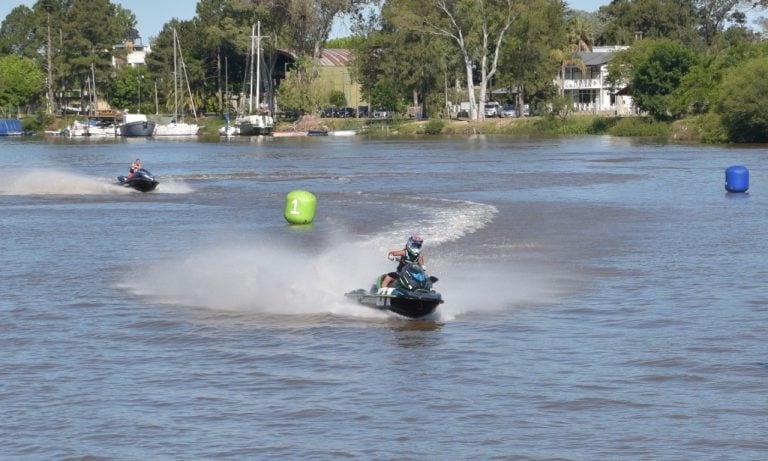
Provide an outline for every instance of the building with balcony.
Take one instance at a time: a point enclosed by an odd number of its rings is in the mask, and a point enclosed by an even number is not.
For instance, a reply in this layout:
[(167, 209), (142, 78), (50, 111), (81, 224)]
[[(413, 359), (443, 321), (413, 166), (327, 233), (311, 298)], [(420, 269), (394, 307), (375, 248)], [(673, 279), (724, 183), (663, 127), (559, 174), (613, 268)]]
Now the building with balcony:
[(566, 66), (563, 84), (564, 96), (572, 98), (575, 112), (589, 112), (597, 114), (624, 115), (632, 115), (636, 113), (631, 96), (620, 91), (627, 85), (613, 86), (607, 82), (607, 65), (617, 52), (629, 48), (625, 46), (606, 46), (604, 47), (595, 47), (589, 52), (579, 52), (579, 56), (585, 67), (583, 72), (580, 66), (570, 65)]

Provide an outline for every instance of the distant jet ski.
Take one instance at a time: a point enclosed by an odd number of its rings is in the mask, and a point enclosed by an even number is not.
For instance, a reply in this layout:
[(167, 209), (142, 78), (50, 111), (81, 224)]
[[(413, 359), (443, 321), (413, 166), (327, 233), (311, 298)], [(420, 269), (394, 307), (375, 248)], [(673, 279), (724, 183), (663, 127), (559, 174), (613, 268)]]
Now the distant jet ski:
[(408, 263), (395, 275), (396, 285), (392, 287), (380, 287), (384, 275), (379, 276), (369, 290), (360, 289), (344, 294), (349, 298), (354, 299), (361, 304), (377, 309), (392, 312), (410, 318), (418, 318), (426, 316), (434, 312), (443, 301), (441, 294), (432, 289), (432, 284), (438, 281), (437, 277), (427, 275), (422, 267), (414, 263)]
[(117, 178), (120, 184), (137, 190), (143, 192), (153, 191), (159, 183), (151, 173), (147, 170), (142, 168), (143, 169), (136, 170), (134, 174), (130, 179), (126, 176), (118, 176)]

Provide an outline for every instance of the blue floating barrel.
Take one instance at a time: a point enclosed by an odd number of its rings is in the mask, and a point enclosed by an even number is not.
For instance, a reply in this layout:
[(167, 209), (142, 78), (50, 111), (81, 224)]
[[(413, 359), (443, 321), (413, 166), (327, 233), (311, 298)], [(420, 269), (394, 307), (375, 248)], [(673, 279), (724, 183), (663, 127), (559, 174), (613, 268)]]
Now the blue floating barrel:
[(749, 187), (749, 171), (745, 166), (729, 166), (725, 172), (725, 189), (729, 192), (738, 193), (742, 193), (747, 191)]
[(315, 213), (317, 200), (315, 196), (311, 192), (300, 190), (295, 190), (290, 192), (286, 196), (285, 211), (284, 216), (287, 221), (292, 224), (308, 224), (312, 222)]

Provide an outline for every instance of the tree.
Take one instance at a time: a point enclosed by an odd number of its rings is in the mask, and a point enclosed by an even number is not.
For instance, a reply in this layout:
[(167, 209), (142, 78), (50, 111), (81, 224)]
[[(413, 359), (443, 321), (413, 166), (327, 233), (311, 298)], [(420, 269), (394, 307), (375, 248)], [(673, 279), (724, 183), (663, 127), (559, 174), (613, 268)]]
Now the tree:
[[(672, 112), (701, 114), (709, 112), (717, 101), (718, 97), (718, 92), (724, 77), (730, 73), (734, 72), (734, 68), (746, 61), (762, 55), (766, 55), (767, 50), (765, 46), (757, 47), (735, 37), (734, 41), (721, 49), (713, 49), (693, 66), (689, 70), (683, 77), (680, 83), (680, 87), (673, 93)], [(719, 39), (727, 39), (731, 34), (743, 37), (736, 28), (730, 32), (726, 31)]]
[[(206, 99), (205, 84), (207, 75), (204, 63), (206, 49), (204, 45), (204, 35), (200, 33), (200, 22), (195, 20), (181, 21), (175, 19), (166, 24), (155, 40), (152, 53), (147, 56), (147, 70), (157, 78), (164, 101), (163, 106), (168, 113), (175, 112), (177, 108), (174, 104), (178, 102), (178, 110), (182, 115), (187, 109), (196, 113), (197, 109), (205, 110), (204, 103)], [(178, 41), (179, 47), (174, 44), (175, 36)]]
[(25, 6), (18, 6), (11, 11), (2, 22), (0, 26), (0, 55), (7, 54), (13, 54), (29, 58), (35, 58), (38, 53), (39, 42), (35, 38), (36, 29), (38, 24), (34, 13), (31, 9)]
[(328, 96), (328, 101), (332, 106), (339, 107), (345, 107), (347, 104), (346, 98), (344, 92), (339, 90), (331, 90)]
[(316, 76), (312, 74), (314, 67), (307, 57), (301, 57), (297, 59), (296, 64), (293, 69), (289, 71), (277, 91), (281, 106), (285, 110), (290, 110), (295, 111), (300, 114), (305, 114), (312, 113), (319, 108), (322, 98), (316, 85), (312, 85)]
[(367, 33), (366, 39), (358, 41), (355, 51), (356, 58), (353, 72), (353, 76), (360, 84), (369, 101), (375, 106), (398, 111), (409, 105), (421, 107), (421, 113), (425, 115), (431, 110), (428, 103), (432, 101), (435, 108), (439, 107), (439, 98), (430, 96), (446, 79), (447, 66), (451, 66), (449, 43), (441, 37), (437, 37), (425, 31), (416, 31), (410, 28), (402, 27), (398, 20), (399, 11), (390, 4), (385, 4), (381, 11), (379, 30), (360, 28), (361, 33)]
[(592, 50), (593, 37), (592, 24), (580, 15), (574, 15), (568, 18), (565, 28), (566, 32), (565, 40), (561, 47), (555, 48), (552, 52), (552, 56), (559, 64), (558, 80), (559, 86), (559, 96), (564, 96), (565, 92), (564, 85), (566, 68), (569, 66), (577, 67), (582, 73), (586, 73), (586, 66), (580, 56), (580, 52), (587, 52)]
[(598, 14), (605, 25), (603, 32), (597, 39), (597, 43), (601, 45), (631, 45), (639, 39), (666, 39), (677, 40), (690, 45), (696, 44), (700, 42), (697, 26), (696, 9), (691, 0), (615, 0), (597, 10)]
[(732, 141), (737, 142), (768, 142), (768, 57), (763, 56), (745, 62), (733, 69), (724, 79), (720, 86), (716, 109)]
[(697, 61), (698, 57), (693, 51), (678, 42), (674, 42), (670, 40), (643, 40), (634, 47), (619, 53), (609, 66), (609, 80), (616, 82), (627, 80), (631, 82), (634, 101), (639, 108), (658, 118), (665, 118), (677, 115), (673, 112), (673, 92), (677, 90), (684, 76)]
[(0, 58), (0, 106), (7, 106), (10, 108), (31, 104), (40, 98), (44, 91), (45, 78), (43, 73), (35, 62), (31, 59), (14, 55), (9, 55), (4, 57)]
[[(213, 52), (202, 53), (205, 58), (206, 69), (215, 69), (216, 95), (216, 109), (221, 113), (225, 107), (223, 102), (224, 82), (229, 80), (228, 75), (224, 77), (225, 72), (242, 77), (245, 73), (242, 66), (240, 57), (248, 53), (247, 45), (245, 40), (250, 34), (250, 25), (239, 20), (242, 16), (234, 13), (235, 6), (231, 0), (200, 0), (197, 5), (196, 12), (199, 19), (203, 38), (202, 43), (205, 49)], [(231, 68), (235, 72), (229, 72)]]
[(56, 71), (54, 63), (61, 52), (61, 39), (57, 41), (54, 37), (55, 30), (61, 31), (61, 25), (65, 12), (63, 3), (58, 0), (39, 0), (34, 6), (34, 11), (38, 27), (36, 35), (36, 40), (44, 50), (44, 56), (39, 59), (46, 74), (47, 106), (47, 112), (49, 115), (53, 113), (55, 106), (54, 87), (57, 82), (62, 80), (59, 76), (60, 72)]
[(528, 9), (512, 26), (509, 39), (505, 44), (501, 54), (497, 84), (512, 90), (516, 90), (516, 104), (518, 116), (522, 116), (523, 105), (535, 94), (547, 99), (554, 95), (555, 89), (552, 79), (553, 74), (560, 66), (557, 54), (551, 50), (559, 49), (566, 40), (564, 19), (565, 5), (559, 0), (538, 0), (530, 2)]
[[(111, 106), (117, 109), (128, 109), (136, 113), (142, 113), (147, 112), (141, 108), (146, 106), (150, 103), (154, 103), (153, 98), (150, 94), (150, 89), (153, 85), (154, 80), (152, 75), (146, 68), (138, 67), (125, 66), (115, 72), (114, 77), (109, 79), (106, 88), (109, 95), (109, 102)], [(138, 107), (140, 98), (142, 107)], [(139, 97), (139, 91), (141, 91), (141, 97)]]
[(107, 0), (72, 0), (71, 5), (67, 11), (66, 21), (62, 24), (63, 34), (63, 49), (71, 73), (83, 79), (91, 74), (91, 63), (103, 71), (111, 67), (110, 52), (115, 44), (128, 35), (129, 31), (125, 29), (127, 24), (120, 24), (116, 21), (117, 15), (117, 9)]
[(393, 10), (398, 12), (396, 19), (398, 26), (417, 32), (426, 31), (433, 35), (447, 39), (457, 48), (462, 59), (466, 80), (466, 85), (473, 118), (484, 119), (484, 112), (480, 110), (475, 95), (475, 66), (479, 72), (478, 91), (479, 105), (484, 104), (489, 83), (497, 72), (500, 50), (510, 28), (518, 13), (512, 0), (432, 0), (425, 2), (414, 0), (390, 0)]

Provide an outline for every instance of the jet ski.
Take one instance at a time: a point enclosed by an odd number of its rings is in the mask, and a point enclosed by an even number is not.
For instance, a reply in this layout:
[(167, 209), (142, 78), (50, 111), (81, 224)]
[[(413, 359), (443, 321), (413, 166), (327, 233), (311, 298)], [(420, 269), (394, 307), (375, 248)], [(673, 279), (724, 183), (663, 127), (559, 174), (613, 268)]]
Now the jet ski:
[(134, 174), (130, 179), (126, 176), (118, 176), (117, 178), (120, 184), (137, 190), (143, 192), (153, 191), (159, 183), (151, 173), (147, 170), (142, 168), (143, 169), (136, 170)]
[(416, 263), (406, 263), (399, 272), (390, 274), (396, 281), (396, 285), (392, 287), (381, 287), (382, 280), (386, 274), (379, 276), (369, 290), (360, 289), (345, 293), (346, 297), (354, 299), (359, 303), (377, 309), (392, 312), (410, 318), (418, 318), (426, 316), (434, 312), (443, 301), (441, 294), (433, 290), (432, 286), (438, 279), (433, 276), (427, 276), (423, 268)]

